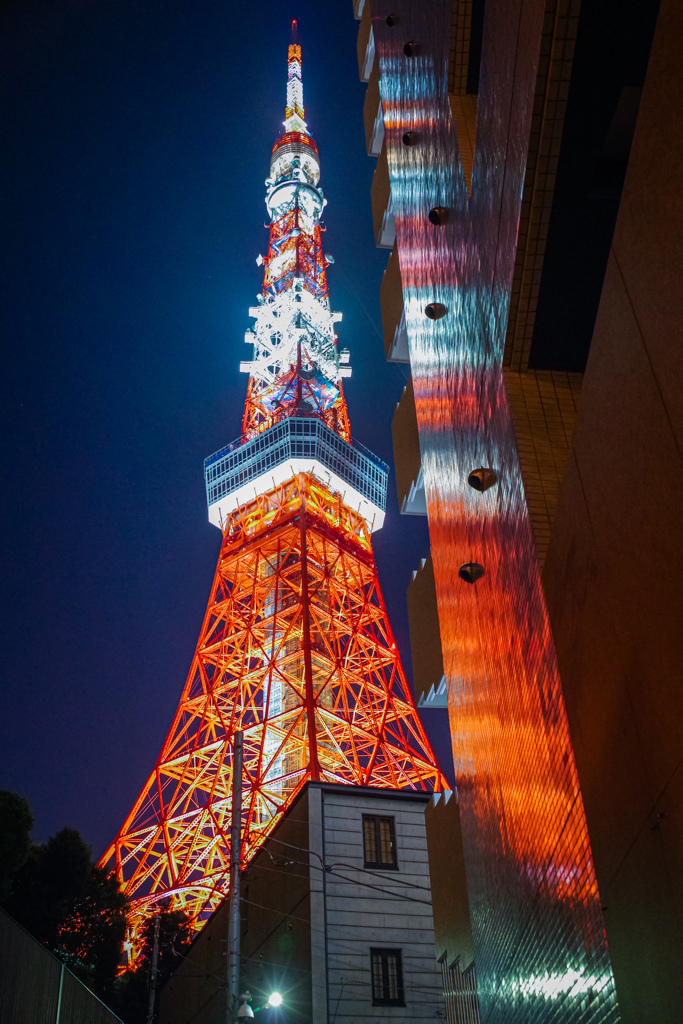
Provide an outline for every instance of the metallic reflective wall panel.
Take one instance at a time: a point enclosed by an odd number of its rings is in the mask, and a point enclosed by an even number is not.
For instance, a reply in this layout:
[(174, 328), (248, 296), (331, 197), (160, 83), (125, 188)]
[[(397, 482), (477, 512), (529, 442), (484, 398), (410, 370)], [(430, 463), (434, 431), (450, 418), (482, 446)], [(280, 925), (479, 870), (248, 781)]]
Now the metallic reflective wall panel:
[[(456, 770), (458, 779), (483, 1022), (615, 1022), (618, 1012), (590, 846), (502, 372), (502, 359), (544, 4), (535, 0), (487, 0), (471, 193), (468, 197), (446, 91), (451, 5), (443, 1), (373, 2), (373, 26), (381, 76), (380, 84), (433, 553)], [(497, 472), (498, 483), (482, 494), (467, 484), (468, 473), (482, 465)], [(486, 574), (472, 586), (458, 577), (460, 565), (480, 562)], [(427, 214), (436, 204), (450, 208), (446, 226), (431, 226)], [(443, 303), (447, 313), (432, 321), (423, 312), (430, 302)], [(403, 55), (407, 41), (413, 41), (414, 56)]]

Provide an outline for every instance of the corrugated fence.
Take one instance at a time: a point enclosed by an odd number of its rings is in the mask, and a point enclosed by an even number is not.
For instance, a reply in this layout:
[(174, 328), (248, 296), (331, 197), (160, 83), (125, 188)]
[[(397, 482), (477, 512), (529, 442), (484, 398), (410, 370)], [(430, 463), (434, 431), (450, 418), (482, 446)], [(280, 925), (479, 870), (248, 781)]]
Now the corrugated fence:
[(54, 956), (0, 908), (0, 1023), (5, 1024), (117, 1024), (121, 1024), (120, 1019), (110, 1010)]

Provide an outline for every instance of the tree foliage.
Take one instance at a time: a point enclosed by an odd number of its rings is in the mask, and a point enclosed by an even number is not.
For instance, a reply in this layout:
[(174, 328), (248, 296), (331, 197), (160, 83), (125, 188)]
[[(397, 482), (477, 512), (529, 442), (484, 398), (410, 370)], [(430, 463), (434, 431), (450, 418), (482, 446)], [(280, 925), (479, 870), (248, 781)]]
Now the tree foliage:
[[(142, 928), (140, 953), (134, 970), (127, 971), (119, 979), (116, 998), (111, 1007), (128, 1024), (146, 1024), (149, 993), (148, 983), (153, 951), (154, 918), (150, 918)], [(183, 911), (173, 910), (166, 904), (160, 907), (159, 950), (157, 970), (157, 990), (161, 989), (189, 949), (193, 936), (192, 926), (189, 918)]]
[(60, 928), (75, 908), (77, 901), (85, 894), (92, 869), (90, 849), (83, 841), (77, 831), (64, 828), (44, 844), (32, 846), (24, 864), (15, 876), (12, 896), (6, 907), (33, 936), (54, 950), (57, 945)]
[(127, 926), (128, 899), (119, 889), (115, 877), (96, 867), (92, 867), (85, 888), (74, 901), (71, 911), (59, 927), (55, 951), (68, 965), (72, 971), (80, 976), (88, 983), (92, 978), (92, 986), (98, 995), (106, 999), (109, 993), (113, 992)]
[[(168, 902), (160, 907), (158, 974), (160, 985), (166, 980), (178, 965), (192, 941), (193, 931), (191, 921), (182, 910), (171, 910)], [(151, 964), (154, 932), (154, 918), (150, 918), (143, 927), (141, 949), (139, 964), (140, 968), (146, 971)]]
[[(64, 828), (43, 844), (32, 844), (30, 840), (33, 819), (27, 802), (15, 794), (0, 791), (0, 903), (36, 938), (53, 952), (128, 1024), (145, 1024), (149, 996), (148, 981), (153, 949), (154, 919), (150, 919), (142, 929), (140, 955), (135, 968), (117, 978), (127, 927), (128, 899), (119, 890), (115, 877), (92, 864), (91, 850), (76, 830)], [(172, 909), (167, 903), (159, 908), (160, 926), (157, 988), (161, 988), (181, 960), (193, 937), (192, 925), (186, 914)]]
[(4, 902), (11, 897), (14, 877), (27, 859), (31, 846), (30, 834), (34, 824), (32, 815), (27, 801), (18, 795), (7, 791), (0, 791), (0, 902)]
[(45, 844), (33, 844), (19, 867), (11, 875), (11, 887), (2, 904), (28, 931), (67, 964), (69, 968), (106, 1001), (114, 986), (127, 926), (128, 900), (119, 890), (114, 878), (93, 865), (90, 848), (76, 830), (66, 828), (60, 831)]

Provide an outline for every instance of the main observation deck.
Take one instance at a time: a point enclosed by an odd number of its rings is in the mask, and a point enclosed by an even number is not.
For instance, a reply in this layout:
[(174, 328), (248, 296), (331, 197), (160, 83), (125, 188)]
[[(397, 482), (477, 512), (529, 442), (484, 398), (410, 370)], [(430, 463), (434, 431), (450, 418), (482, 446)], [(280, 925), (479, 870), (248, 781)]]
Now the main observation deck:
[(287, 418), (248, 440), (243, 437), (205, 459), (205, 476), (209, 517), (211, 523), (222, 529), (228, 516), (240, 506), (300, 473), (311, 474), (332, 492), (338, 494), (345, 505), (359, 513), (365, 520), (371, 532), (382, 527), (385, 515), (388, 466), (357, 442), (347, 443), (315, 416), (295, 416)]

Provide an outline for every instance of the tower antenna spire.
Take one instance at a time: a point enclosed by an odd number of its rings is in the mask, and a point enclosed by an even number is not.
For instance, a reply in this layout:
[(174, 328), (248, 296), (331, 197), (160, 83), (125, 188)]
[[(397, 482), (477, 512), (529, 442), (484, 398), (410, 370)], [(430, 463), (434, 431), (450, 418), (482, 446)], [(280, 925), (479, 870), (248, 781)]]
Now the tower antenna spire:
[(284, 125), (286, 132), (298, 132), (307, 136), (308, 131), (304, 117), (303, 88), (302, 82), (301, 48), (297, 41), (297, 21), (292, 20), (292, 41), (288, 49), (288, 68), (286, 114)]

